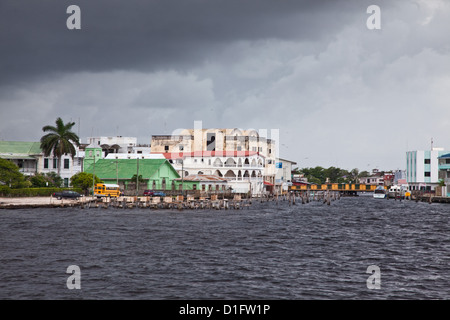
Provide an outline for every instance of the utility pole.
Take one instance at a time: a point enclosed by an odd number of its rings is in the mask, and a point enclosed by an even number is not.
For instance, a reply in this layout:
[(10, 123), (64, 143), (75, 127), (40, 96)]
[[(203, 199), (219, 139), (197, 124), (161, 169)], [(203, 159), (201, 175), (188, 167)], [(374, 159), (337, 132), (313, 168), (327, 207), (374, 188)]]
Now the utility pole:
[(182, 162), (182, 196), (184, 196), (184, 160), (183, 156), (181, 160)]
[(116, 184), (119, 185), (118, 172), (118, 159), (116, 159)]
[(139, 159), (137, 156), (137, 167), (136, 182), (136, 196), (138, 196), (139, 182)]
[(93, 180), (92, 195), (94, 198), (95, 182), (95, 151), (94, 149), (93, 168), (93, 178), (92, 176)]

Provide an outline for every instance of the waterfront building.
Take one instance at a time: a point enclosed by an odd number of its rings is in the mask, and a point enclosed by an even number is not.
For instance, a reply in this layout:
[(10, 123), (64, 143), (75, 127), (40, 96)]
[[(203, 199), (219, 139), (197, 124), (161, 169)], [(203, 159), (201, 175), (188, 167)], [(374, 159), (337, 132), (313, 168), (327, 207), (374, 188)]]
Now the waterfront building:
[[(227, 129), (204, 129), (198, 124), (202, 122), (194, 122), (194, 129), (181, 129), (178, 134), (170, 135), (153, 135), (151, 142), (151, 153), (174, 153), (219, 152), (252, 152), (261, 155), (264, 159), (263, 165), (264, 169), (262, 173), (263, 181), (268, 185), (274, 185), (276, 172), (275, 163), (278, 156), (278, 151), (275, 139), (265, 137), (256, 130), (242, 130), (237, 128)], [(271, 135), (276, 135), (277, 131), (271, 132)], [(239, 159), (232, 159), (236, 162)], [(267, 133), (264, 129), (262, 133)]]
[(39, 142), (6, 141), (0, 141), (0, 158), (4, 159), (9, 160), (18, 166), (21, 173), (27, 176), (30, 176), (38, 173), (39, 163), (40, 158), (42, 153)]
[(396, 185), (406, 185), (407, 183), (406, 174), (406, 170), (396, 170), (394, 173), (394, 177), (393, 184)]
[(219, 177), (215, 175), (193, 174), (186, 177), (175, 179), (175, 185), (179, 186), (186, 183), (192, 182), (196, 182), (196, 184), (193, 184), (193, 190), (199, 190), (203, 192), (214, 193), (222, 193), (228, 191), (227, 179)]
[(359, 182), (360, 184), (373, 185), (384, 185), (384, 177), (382, 176), (369, 176), (367, 177), (361, 177), (359, 178)]
[[(156, 158), (145, 158), (133, 157), (135, 158), (119, 159), (103, 158), (92, 162), (92, 164), (85, 168), (85, 172), (94, 174), (106, 183), (110, 183), (119, 184), (126, 193), (133, 194), (141, 194), (145, 189), (158, 190), (176, 190), (175, 178), (176, 179), (181, 177), (166, 159)], [(137, 186), (135, 176), (141, 176), (141, 181)], [(192, 188), (192, 184), (186, 184), (183, 188)]]
[(286, 193), (292, 184), (292, 166), (297, 164), (296, 162), (280, 158), (277, 158), (275, 168), (276, 166), (275, 183), (275, 192), (279, 194)]
[(70, 182), (70, 178), (75, 174), (82, 171), (82, 169), (84, 154), (83, 146), (78, 147), (74, 145), (76, 152), (76, 156), (72, 159), (71, 155), (63, 155), (60, 160), (52, 155), (45, 157), (40, 147), (40, 142), (5, 141), (0, 141), (0, 157), (11, 161), (19, 167), (19, 171), (26, 176), (32, 176), (36, 174), (43, 173), (58, 172), (58, 161), (62, 161), (60, 175), (63, 180), (63, 186), (68, 187)]
[(197, 152), (185, 152), (161, 153), (173, 166), (180, 176), (186, 178), (192, 175), (214, 175), (227, 181), (227, 187), (231, 187), (234, 193), (246, 193), (250, 192), (254, 197), (265, 193), (263, 176), (265, 159), (262, 155), (254, 151), (201, 151)]
[(414, 191), (418, 190), (425, 191), (433, 191), (439, 183), (439, 165), (438, 158), (443, 155), (449, 153), (442, 148), (432, 148), (432, 150), (426, 150), (410, 151), (406, 152), (406, 179), (410, 190)]
[(446, 153), (438, 157), (439, 180), (443, 180), (445, 184), (443, 195), (445, 195), (450, 198), (450, 153)]

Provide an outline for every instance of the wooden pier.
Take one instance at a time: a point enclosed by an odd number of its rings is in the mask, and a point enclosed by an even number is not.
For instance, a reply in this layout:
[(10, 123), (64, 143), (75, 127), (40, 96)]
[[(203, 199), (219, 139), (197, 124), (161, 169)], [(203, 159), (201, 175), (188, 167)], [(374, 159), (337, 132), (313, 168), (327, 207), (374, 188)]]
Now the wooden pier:
[(0, 198), (0, 209), (48, 208), (66, 208), (75, 207), (83, 209), (100, 208), (106, 209), (111, 208), (121, 209), (144, 208), (152, 209), (191, 210), (211, 209), (218, 210), (238, 210), (249, 208), (254, 202), (258, 201), (262, 203), (267, 202), (274, 202), (277, 204), (281, 202), (287, 202), (291, 205), (300, 204), (305, 204), (315, 201), (320, 201), (326, 204), (330, 205), (332, 201), (340, 199), (341, 195), (337, 192), (326, 190), (328, 191), (317, 191), (291, 192), (281, 195), (274, 195), (256, 198), (244, 198), (240, 195), (236, 194), (233, 198), (221, 198), (217, 195), (195, 197), (191, 195), (186, 196), (147, 197), (149, 196), (122, 196), (117, 198), (111, 197), (98, 198), (90, 197), (82, 197), (76, 200), (68, 199), (57, 200), (51, 197), (7, 198)]

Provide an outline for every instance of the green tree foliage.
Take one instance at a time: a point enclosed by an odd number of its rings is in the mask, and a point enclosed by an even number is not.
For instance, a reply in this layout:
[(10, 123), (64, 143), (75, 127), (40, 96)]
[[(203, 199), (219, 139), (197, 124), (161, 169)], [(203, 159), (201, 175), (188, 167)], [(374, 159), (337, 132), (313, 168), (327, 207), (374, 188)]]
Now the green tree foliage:
[(50, 172), (45, 174), (41, 173), (36, 174), (28, 179), (31, 183), (31, 187), (35, 188), (52, 187), (60, 187), (62, 184), (63, 180), (57, 173), (53, 172)]
[(43, 127), (42, 130), (45, 132), (49, 132), (41, 138), (40, 142), (41, 142), (40, 146), (44, 153), (46, 157), (53, 153), (54, 157), (58, 158), (58, 175), (60, 175), (61, 169), (61, 156), (66, 154), (70, 154), (73, 160), (76, 153), (75, 145), (79, 146), (79, 138), (76, 134), (71, 131), (72, 128), (75, 124), (75, 122), (69, 122), (65, 124), (62, 119), (58, 117), (56, 121), (56, 127), (48, 125)]
[[(93, 174), (85, 172), (79, 172), (71, 177), (71, 184), (73, 187), (80, 188), (84, 191), (90, 190), (88, 189), (91, 188), (93, 184)], [(96, 175), (95, 178), (95, 184), (100, 183), (102, 182)]]
[(0, 158), (0, 180), (2, 184), (11, 188), (20, 188), (29, 187), (30, 183), (26, 181), (23, 175), (19, 170), (19, 167), (11, 161)]
[(351, 174), (346, 170), (334, 167), (324, 168), (320, 166), (317, 166), (313, 168), (304, 168), (299, 171), (308, 179), (309, 183), (322, 184), (326, 183), (327, 179), (331, 183), (346, 183), (350, 182), (350, 178)]
[[(130, 181), (136, 183), (136, 180), (137, 178), (135, 173), (131, 178)], [(139, 183), (143, 183), (144, 181), (143, 177), (141, 176), (143, 175), (139, 175), (138, 179)]]
[(360, 171), (356, 168), (349, 171), (339, 168), (333, 167), (325, 168), (317, 166), (313, 168), (305, 168), (298, 170), (306, 177), (310, 183), (321, 184), (325, 184), (328, 178), (330, 183), (359, 183), (359, 178), (364, 177), (368, 177), (372, 175), (367, 171)]

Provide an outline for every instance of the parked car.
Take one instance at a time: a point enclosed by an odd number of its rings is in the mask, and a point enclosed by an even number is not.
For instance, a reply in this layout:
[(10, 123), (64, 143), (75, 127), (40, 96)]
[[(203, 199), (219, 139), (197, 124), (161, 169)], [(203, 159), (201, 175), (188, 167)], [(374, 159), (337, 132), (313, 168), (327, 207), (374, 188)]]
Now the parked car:
[(57, 192), (53, 193), (53, 197), (57, 198), (59, 200), (65, 198), (77, 199), (81, 197), (81, 193), (80, 195), (78, 192), (67, 190), (59, 192)]
[(164, 192), (158, 191), (149, 190), (145, 190), (143, 194), (145, 196), (158, 196), (163, 197), (167, 195)]

